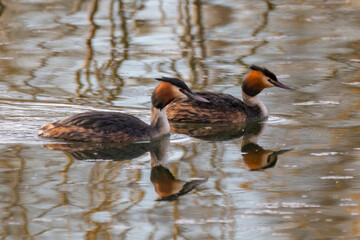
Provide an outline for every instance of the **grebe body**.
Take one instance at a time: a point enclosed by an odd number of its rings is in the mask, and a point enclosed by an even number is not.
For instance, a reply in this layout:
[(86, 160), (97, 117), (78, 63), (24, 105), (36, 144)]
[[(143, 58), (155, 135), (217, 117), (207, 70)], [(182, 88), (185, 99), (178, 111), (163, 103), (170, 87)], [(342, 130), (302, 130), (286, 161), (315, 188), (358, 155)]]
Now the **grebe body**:
[(198, 92), (197, 95), (208, 100), (208, 102), (203, 102), (195, 101), (191, 99), (179, 100), (174, 101), (167, 106), (167, 116), (169, 120), (179, 122), (215, 123), (228, 122), (240, 122), (248, 120), (256, 120), (266, 117), (268, 114), (267, 109), (257, 96), (263, 89), (276, 86), (282, 88), (292, 90), (291, 88), (279, 82), (275, 74), (263, 67), (252, 65), (250, 67), (251, 71), (244, 80), (242, 84), (242, 93), (243, 101), (228, 94), (208, 92)]
[(81, 113), (60, 121), (44, 125), (37, 134), (42, 137), (53, 138), (74, 141), (101, 142), (130, 142), (145, 141), (157, 138), (170, 132), (170, 127), (166, 115), (166, 106), (172, 101), (176, 99), (181, 99), (192, 98), (198, 101), (208, 102), (209, 101), (193, 93), (184, 82), (175, 78), (157, 78), (161, 82), (153, 92), (152, 97), (151, 122), (150, 125), (135, 117), (127, 114), (115, 112), (89, 112)]

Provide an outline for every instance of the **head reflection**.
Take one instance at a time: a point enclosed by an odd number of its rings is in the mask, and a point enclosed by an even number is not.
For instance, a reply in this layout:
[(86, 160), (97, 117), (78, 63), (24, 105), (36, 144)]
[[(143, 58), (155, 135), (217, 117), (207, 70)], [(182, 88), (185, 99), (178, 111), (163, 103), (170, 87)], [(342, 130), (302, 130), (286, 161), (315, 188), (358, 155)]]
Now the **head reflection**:
[[(167, 151), (157, 152), (159, 151), (151, 151), (151, 175), (150, 179), (154, 186), (155, 190), (160, 197), (157, 201), (170, 201), (175, 200), (179, 197), (188, 193), (195, 189), (199, 185), (207, 181), (207, 178), (203, 179), (188, 181), (188, 182), (176, 179), (173, 175), (170, 170), (163, 165), (163, 163), (166, 158)], [(164, 150), (164, 148), (161, 149)]]
[(257, 144), (258, 140), (262, 135), (267, 124), (263, 122), (252, 122), (248, 124), (247, 131), (245, 131), (242, 141), (241, 150), (244, 162), (250, 170), (262, 170), (273, 167), (276, 165), (279, 155), (292, 150), (292, 149), (275, 150), (271, 150), (265, 149)]
[(268, 150), (264, 149), (260, 146), (255, 143), (249, 143), (244, 146), (243, 145), (241, 150), (242, 152), (243, 160), (250, 170), (261, 170), (273, 167), (276, 165), (278, 158), (279, 155), (286, 152), (290, 151), (292, 149), (287, 149), (276, 151)]

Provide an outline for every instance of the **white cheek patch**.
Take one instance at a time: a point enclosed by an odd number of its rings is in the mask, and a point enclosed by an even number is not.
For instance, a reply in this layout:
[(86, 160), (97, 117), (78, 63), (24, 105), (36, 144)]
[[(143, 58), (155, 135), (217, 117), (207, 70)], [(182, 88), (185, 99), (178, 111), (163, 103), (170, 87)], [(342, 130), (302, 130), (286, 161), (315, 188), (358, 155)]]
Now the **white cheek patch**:
[(173, 88), (173, 91), (176, 99), (185, 99), (189, 98), (183, 93), (183, 91), (187, 91), (180, 88)]
[(274, 87), (274, 86), (271, 82), (271, 81), (266, 78), (263, 80), (264, 84), (267, 88)]

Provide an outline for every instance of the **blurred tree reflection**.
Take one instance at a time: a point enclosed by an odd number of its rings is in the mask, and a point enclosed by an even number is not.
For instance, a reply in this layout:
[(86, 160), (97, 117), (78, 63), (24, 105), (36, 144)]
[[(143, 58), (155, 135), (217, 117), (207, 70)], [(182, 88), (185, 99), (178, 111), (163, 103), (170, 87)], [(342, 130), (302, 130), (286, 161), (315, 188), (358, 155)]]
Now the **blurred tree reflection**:
[[(128, 57), (129, 44), (128, 33), (128, 27), (127, 20), (125, 16), (126, 11), (125, 7), (126, 7), (122, 0), (117, 1), (111, 0), (109, 4), (108, 19), (110, 27), (109, 30), (110, 43), (109, 50), (109, 57), (106, 61), (98, 63), (99, 61), (94, 58), (94, 48), (93, 43), (96, 36), (96, 32), (99, 28), (95, 20), (95, 16), (99, 9), (99, 2), (96, 0), (92, 0), (88, 19), (90, 24), (89, 35), (86, 41), (86, 45), (87, 53), (83, 68), (76, 71), (75, 78), (78, 85), (76, 92), (78, 97), (89, 96), (102, 99), (106, 102), (110, 102), (115, 99), (116, 96), (121, 93), (121, 86), (123, 86), (123, 80), (119, 73), (119, 69), (121, 65)], [(120, 38), (116, 36), (120, 34)]]

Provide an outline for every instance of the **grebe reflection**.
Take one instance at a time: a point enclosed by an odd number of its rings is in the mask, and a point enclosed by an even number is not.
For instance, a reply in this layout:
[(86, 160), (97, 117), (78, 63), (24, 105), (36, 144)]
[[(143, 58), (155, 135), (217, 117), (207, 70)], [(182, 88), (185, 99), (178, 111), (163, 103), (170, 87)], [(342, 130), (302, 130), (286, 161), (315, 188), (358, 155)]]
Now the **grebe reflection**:
[(156, 191), (160, 197), (157, 201), (170, 201), (175, 200), (181, 196), (186, 194), (190, 192), (200, 185), (208, 180), (208, 178), (199, 179), (188, 181), (179, 180), (174, 177), (170, 170), (163, 165), (163, 163), (167, 158), (167, 151), (160, 151), (162, 152), (155, 151), (151, 151), (151, 175), (150, 179), (153, 184)]
[(165, 167), (170, 145), (169, 135), (160, 139), (148, 142), (137, 143), (133, 143), (125, 145), (120, 145), (112, 143), (92, 143), (76, 142), (65, 144), (48, 144), (44, 145), (44, 148), (55, 150), (61, 150), (69, 156), (78, 160), (95, 161), (117, 161), (130, 160), (141, 156), (150, 151), (151, 161), (151, 175), (150, 179), (154, 187), (156, 192), (160, 197), (157, 201), (170, 201), (175, 200), (193, 190), (201, 184), (206, 182), (207, 178), (198, 179), (196, 180), (184, 181), (176, 179), (168, 168)]
[(291, 150), (292, 149), (274, 150), (265, 149), (257, 144), (258, 140), (262, 135), (267, 124), (262, 121), (245, 121), (247, 122), (231, 123), (218, 123), (214, 124), (192, 123), (171, 123), (171, 132), (176, 133), (185, 134), (197, 138), (210, 141), (221, 141), (242, 138), (241, 145), (241, 149), (243, 160), (250, 170), (259, 170), (273, 167), (276, 165), (279, 155)]
[(241, 145), (241, 150), (244, 162), (250, 170), (262, 170), (273, 167), (276, 165), (279, 155), (287, 152), (293, 150), (291, 149), (273, 150), (265, 149), (257, 144), (258, 140), (262, 135), (266, 127), (266, 123), (262, 122), (258, 122), (258, 124), (254, 123), (254, 124), (248, 126), (247, 130), (244, 134)]

